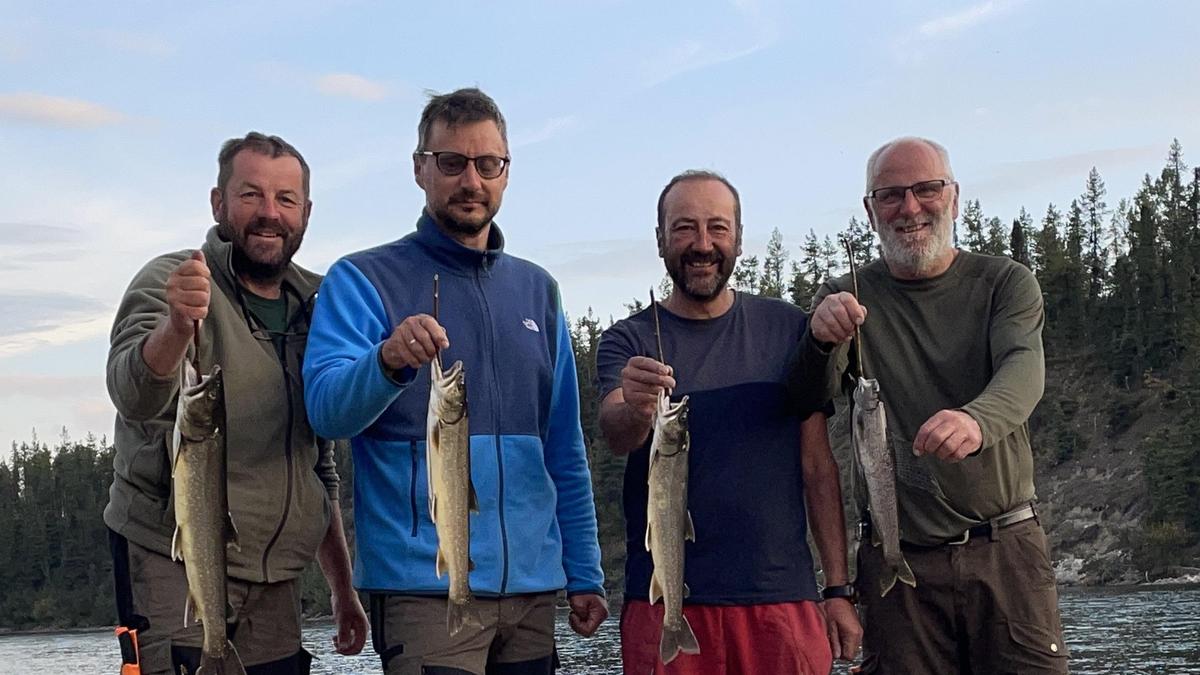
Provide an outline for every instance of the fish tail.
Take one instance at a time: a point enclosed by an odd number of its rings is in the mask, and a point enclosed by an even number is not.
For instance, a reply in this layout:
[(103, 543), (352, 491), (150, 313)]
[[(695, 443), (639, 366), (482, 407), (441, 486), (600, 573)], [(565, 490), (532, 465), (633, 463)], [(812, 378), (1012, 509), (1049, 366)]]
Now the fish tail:
[(885, 597), (894, 586), (897, 580), (897, 575), (895, 570), (889, 570), (889, 573), (884, 573), (880, 579), (880, 598)]
[(700, 650), (696, 637), (685, 616), (680, 615), (680, 624), (672, 628), (664, 625), (662, 637), (660, 643), (660, 657), (664, 665), (670, 662), (681, 652), (689, 654), (699, 654)]
[(246, 671), (235, 648), (231, 642), (227, 642), (224, 655), (218, 654), (202, 654), (200, 665), (195, 675), (246, 675)]
[(468, 598), (464, 603), (447, 602), (447, 624), (450, 635), (456, 635), (468, 625), (483, 629), (483, 621), (478, 609), (472, 599)]

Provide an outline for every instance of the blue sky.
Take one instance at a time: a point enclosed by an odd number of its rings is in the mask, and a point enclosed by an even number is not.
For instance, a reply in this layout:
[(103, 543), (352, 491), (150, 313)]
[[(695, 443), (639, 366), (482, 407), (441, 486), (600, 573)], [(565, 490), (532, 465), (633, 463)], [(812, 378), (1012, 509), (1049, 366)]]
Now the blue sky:
[(52, 442), (64, 425), (72, 436), (112, 434), (112, 410), (102, 383), (108, 331), (119, 296), (136, 270), (155, 254), (198, 245), (211, 222), (208, 204), (220, 142), (253, 129), (282, 135), (302, 150), (313, 169), (314, 214), (298, 262), (322, 272), (343, 253), (399, 237), (411, 230), (424, 200), (410, 173), (416, 123), (426, 92), (478, 84), (498, 101), (508, 118), (513, 170), (499, 219), (512, 252), (540, 263), (558, 277), (569, 313), (621, 317), (623, 305), (663, 277), (651, 236), (660, 186), (681, 169), (703, 167), (723, 171), (742, 191), (747, 253), (761, 253), (770, 230), (778, 226), (794, 257), (805, 233), (833, 234), (860, 210), (865, 158), (876, 146), (898, 135), (928, 135), (949, 147), (964, 199), (980, 199), (985, 213), (1010, 220), (1023, 205), (1040, 218), (1048, 203), (1069, 204), (1093, 165), (1107, 181), (1110, 206), (1133, 193), (1145, 172), (1158, 172), (1172, 138), (1181, 140), (1188, 160), (1200, 156), (1200, 5), (1190, 2), (1044, 1), (796, 3), (755, 0), (679, 3), (621, 1), (404, 3), (335, 1), (164, 3), (0, 2), (0, 367), (0, 449), (37, 434)]

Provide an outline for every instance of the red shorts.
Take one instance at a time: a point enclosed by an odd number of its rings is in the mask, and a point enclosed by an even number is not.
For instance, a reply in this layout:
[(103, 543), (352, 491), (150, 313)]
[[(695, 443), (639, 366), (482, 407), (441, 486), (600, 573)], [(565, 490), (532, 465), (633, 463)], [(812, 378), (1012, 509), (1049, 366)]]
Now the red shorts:
[(816, 603), (807, 601), (743, 606), (685, 605), (684, 613), (698, 641), (700, 653), (696, 655), (681, 653), (665, 667), (659, 657), (659, 643), (662, 631), (663, 606), (661, 602), (652, 606), (647, 601), (632, 600), (625, 603), (620, 620), (623, 669), (627, 675), (825, 675), (832, 670), (832, 655), (826, 632), (824, 616)]

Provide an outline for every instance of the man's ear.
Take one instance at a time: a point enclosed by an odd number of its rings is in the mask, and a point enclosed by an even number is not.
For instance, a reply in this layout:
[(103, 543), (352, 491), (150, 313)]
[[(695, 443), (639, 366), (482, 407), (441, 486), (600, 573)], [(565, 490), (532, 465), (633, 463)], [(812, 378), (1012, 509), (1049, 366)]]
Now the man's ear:
[(216, 223), (220, 221), (223, 208), (223, 195), (221, 189), (217, 187), (213, 187), (210, 192), (210, 202), (213, 219)]

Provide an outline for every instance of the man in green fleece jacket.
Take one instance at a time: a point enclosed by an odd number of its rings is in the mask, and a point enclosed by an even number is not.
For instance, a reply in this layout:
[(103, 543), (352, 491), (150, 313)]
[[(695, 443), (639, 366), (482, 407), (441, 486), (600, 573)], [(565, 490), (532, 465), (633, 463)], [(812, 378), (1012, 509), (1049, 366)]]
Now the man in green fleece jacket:
[[(859, 270), (857, 299), (849, 275), (828, 282), (818, 291), (801, 358), (806, 367), (824, 367), (830, 390), (852, 391), (859, 368), (849, 347), (859, 326), (865, 376), (879, 380), (894, 458), (902, 550), (917, 579), (916, 588), (898, 583), (882, 598), (878, 581), (885, 568), (881, 551), (866, 534), (860, 543), (857, 585), (864, 620), (863, 673), (1064, 673), (1066, 656), (1045, 535), (1033, 507), (1035, 496), (1028, 418), (1044, 391), (1044, 365), (1041, 332), (1044, 318), (1041, 291), (1031, 271), (1010, 259), (957, 250), (951, 240), (959, 193), (945, 148), (927, 139), (901, 138), (883, 145), (868, 159), (865, 207), (883, 256)], [(855, 496), (861, 512), (866, 515), (865, 481), (856, 465)]]
[(113, 326), (107, 368), (107, 385), (116, 409), (114, 479), (104, 517), (110, 532), (120, 625), (139, 630), (141, 673), (196, 672), (202, 640), (200, 625), (183, 626), (187, 586), (183, 564), (169, 559), (175, 523), (168, 451), (174, 429), (180, 363), (193, 358), (194, 330), (199, 325), (199, 364), (203, 373), (220, 364), (224, 375), (229, 508), (241, 548), (229, 548), (227, 573), (232, 641), (250, 675), (307, 673), (311, 657), (301, 648), (299, 575), (316, 556), (331, 588), (339, 653), (359, 652), (368, 629), (365, 614), (351, 584), (350, 562), (338, 505), (338, 480), (331, 443), (315, 437), (306, 418), (300, 374), (313, 302), (321, 277), (290, 263), (302, 240), (311, 210), (308, 165), (294, 147), (277, 137), (254, 133), (225, 142), (219, 154), (219, 175), (210, 197), (215, 224), (200, 250), (171, 253), (152, 259), (135, 277), (122, 300)]

